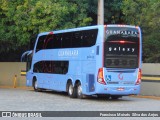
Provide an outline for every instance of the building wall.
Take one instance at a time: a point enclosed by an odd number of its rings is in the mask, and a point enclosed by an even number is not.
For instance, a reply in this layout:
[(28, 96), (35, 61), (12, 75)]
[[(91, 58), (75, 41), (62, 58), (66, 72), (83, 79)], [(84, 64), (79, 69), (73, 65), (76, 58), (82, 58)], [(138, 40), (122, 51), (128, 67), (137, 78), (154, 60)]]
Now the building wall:
[(0, 86), (13, 86), (14, 84), (14, 79), (16, 74), (17, 76), (17, 81), (16, 85), (19, 86), (25, 86), (26, 82), (25, 84), (26, 80), (25, 82), (25, 76), (21, 76), (20, 72), (22, 71), (20, 70), (25, 70), (26, 66), (26, 63), (20, 62), (0, 62)]
[(159, 88), (160, 84), (160, 64), (156, 63), (143, 63), (142, 66), (142, 73), (144, 77), (144, 79), (142, 79), (141, 90), (141, 95), (145, 95), (156, 96), (160, 96), (160, 86)]
[(142, 66), (142, 74), (145, 75), (160, 75), (160, 64), (158, 63), (143, 63)]

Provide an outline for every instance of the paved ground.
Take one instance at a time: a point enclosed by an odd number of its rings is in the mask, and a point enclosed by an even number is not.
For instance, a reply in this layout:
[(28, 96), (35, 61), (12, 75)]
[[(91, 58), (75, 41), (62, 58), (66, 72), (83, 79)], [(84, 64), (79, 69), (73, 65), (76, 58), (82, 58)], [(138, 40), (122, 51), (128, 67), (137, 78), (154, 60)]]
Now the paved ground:
[[(70, 99), (66, 93), (59, 93), (51, 91), (43, 92), (35, 92), (31, 89), (14, 89), (0, 88), (0, 111), (160, 111), (160, 101), (157, 97), (157, 99), (147, 98), (127, 97), (123, 97), (122, 99), (116, 100), (99, 99), (95, 97), (84, 99), (83, 100), (79, 99)], [(83, 118), (70, 118), (72, 117), (66, 118), (63, 117), (59, 118), (46, 118), (49, 119), (56, 119), (61, 120), (72, 119), (81, 120), (85, 119), (90, 120), (95, 120), (100, 119), (104, 120), (113, 119), (113, 118), (103, 117), (104, 118), (97, 117), (99, 118)], [(133, 117), (135, 118), (130, 118), (130, 120), (134, 120), (139, 119), (147, 120), (158, 119), (156, 118), (148, 118), (144, 117), (138, 118)], [(122, 119), (124, 120), (129, 118), (125, 118), (121, 117), (122, 118), (114, 118), (117, 120)], [(42, 120), (44, 119), (43, 117)]]

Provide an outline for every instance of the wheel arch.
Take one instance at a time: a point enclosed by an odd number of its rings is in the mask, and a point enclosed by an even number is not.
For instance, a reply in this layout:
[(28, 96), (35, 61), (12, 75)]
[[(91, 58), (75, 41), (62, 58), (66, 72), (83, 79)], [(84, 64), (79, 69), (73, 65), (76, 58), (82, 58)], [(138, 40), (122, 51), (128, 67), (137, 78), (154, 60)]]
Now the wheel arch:
[(78, 83), (82, 84), (81, 80), (77, 79), (74, 84), (74, 86), (77, 86)]
[(73, 81), (70, 77), (67, 81), (66, 86), (66, 93), (68, 91), (68, 87), (69, 83), (72, 83), (73, 86)]

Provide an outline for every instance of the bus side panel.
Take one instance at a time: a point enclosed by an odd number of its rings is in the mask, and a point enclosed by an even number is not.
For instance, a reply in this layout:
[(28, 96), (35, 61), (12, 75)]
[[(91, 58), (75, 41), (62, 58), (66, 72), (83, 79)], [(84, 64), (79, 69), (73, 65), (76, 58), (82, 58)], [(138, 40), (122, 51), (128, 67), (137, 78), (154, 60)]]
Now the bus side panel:
[(66, 85), (68, 77), (68, 75), (65, 75), (53, 74), (49, 81), (49, 89), (60, 91), (66, 91)]
[(94, 94), (95, 88), (95, 78), (96, 62), (96, 48), (94, 45), (93, 47), (87, 48), (82, 49), (82, 62), (81, 60), (82, 66), (81, 65), (82, 71), (82, 75), (83, 77), (81, 81), (82, 81), (82, 90), (83, 94), (88, 94), (86, 95)]

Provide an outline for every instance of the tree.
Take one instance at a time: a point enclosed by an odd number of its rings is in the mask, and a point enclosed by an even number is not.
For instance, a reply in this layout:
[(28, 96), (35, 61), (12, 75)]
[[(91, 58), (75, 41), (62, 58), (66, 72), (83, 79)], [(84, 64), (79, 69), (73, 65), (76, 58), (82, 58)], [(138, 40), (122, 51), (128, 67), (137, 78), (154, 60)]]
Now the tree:
[(0, 54), (14, 50), (14, 51), (24, 47), (28, 45), (31, 39), (35, 39), (37, 34), (41, 32), (49, 31), (54, 30), (70, 28), (81, 26), (85, 26), (89, 24), (92, 20), (90, 17), (87, 17), (86, 6), (86, 4), (84, 0), (78, 3), (78, 1), (72, 0), (73, 1), (67, 0), (15, 0), (1, 0), (0, 5), (1, 3), (0, 10), (0, 18), (1, 16), (0, 23)]
[(143, 57), (144, 62), (160, 62), (160, 39), (159, 35), (160, 21), (160, 1), (158, 0), (124, 0), (123, 2), (122, 9), (124, 16), (124, 20), (129, 24), (138, 25), (142, 28), (143, 34)]
[[(123, 16), (121, 8), (122, 2), (122, 0), (104, 0), (104, 24), (118, 24), (123, 23), (123, 19), (122, 18)], [(98, 3), (97, 1), (99, 0), (86, 0), (87, 3), (88, 1), (88, 7), (87, 12), (88, 10), (88, 16), (89, 16), (93, 19), (92, 24), (97, 24), (97, 9)]]

